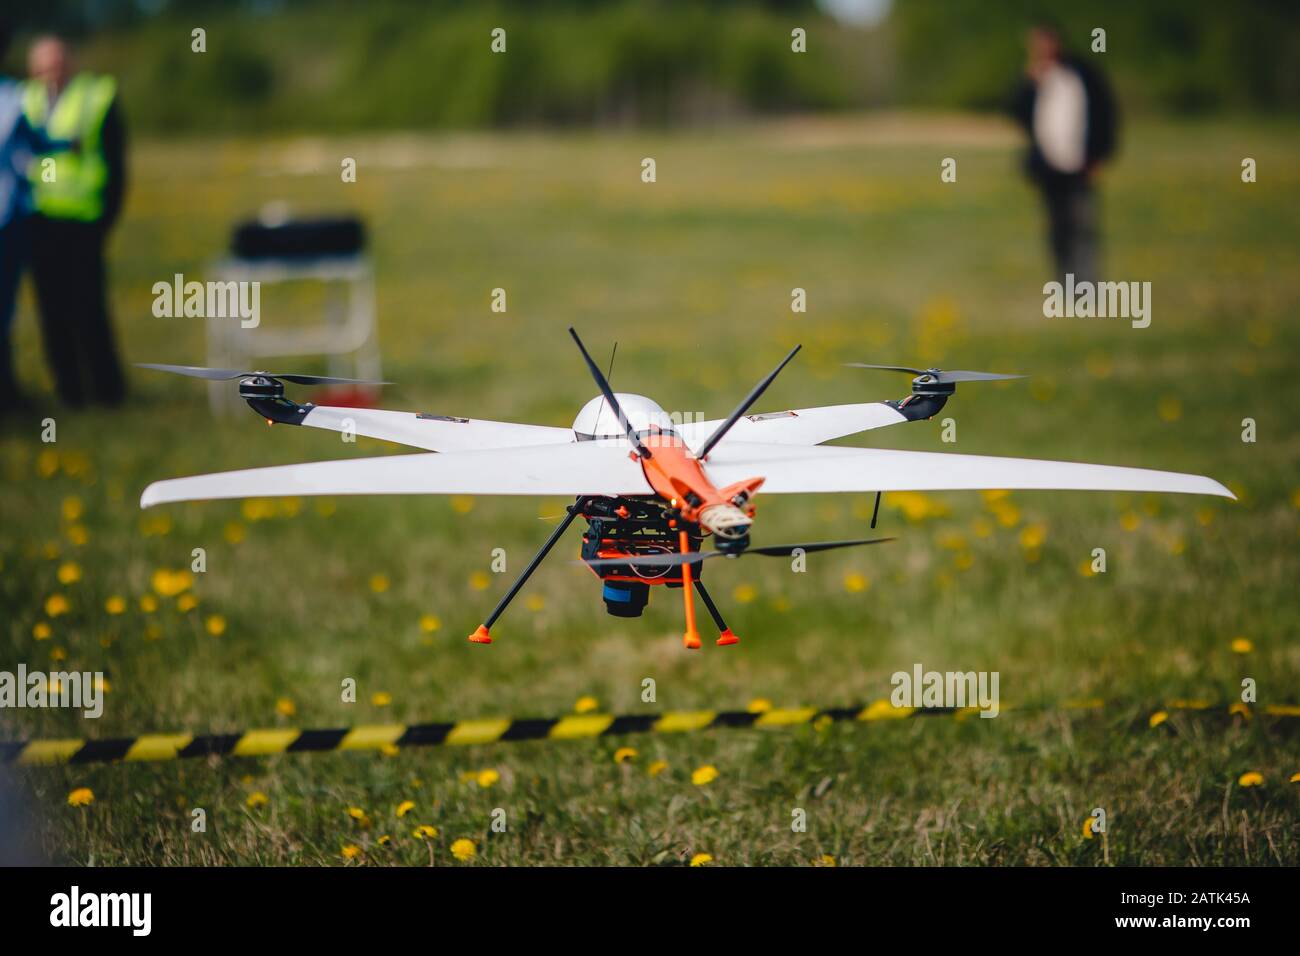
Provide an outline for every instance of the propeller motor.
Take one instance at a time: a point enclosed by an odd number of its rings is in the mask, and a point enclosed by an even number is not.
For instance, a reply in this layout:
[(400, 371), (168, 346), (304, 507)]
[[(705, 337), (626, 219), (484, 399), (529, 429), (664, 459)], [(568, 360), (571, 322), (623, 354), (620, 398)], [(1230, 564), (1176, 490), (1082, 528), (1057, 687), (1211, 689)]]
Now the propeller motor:
[(935, 367), (924, 369), (900, 366), (891, 366), (860, 363), (845, 363), (850, 367), (901, 372), (913, 375), (912, 390), (913, 395), (932, 396), (950, 396), (956, 391), (956, 383), (974, 381), (994, 381), (1020, 379), (1026, 376), (963, 370), (946, 371)]

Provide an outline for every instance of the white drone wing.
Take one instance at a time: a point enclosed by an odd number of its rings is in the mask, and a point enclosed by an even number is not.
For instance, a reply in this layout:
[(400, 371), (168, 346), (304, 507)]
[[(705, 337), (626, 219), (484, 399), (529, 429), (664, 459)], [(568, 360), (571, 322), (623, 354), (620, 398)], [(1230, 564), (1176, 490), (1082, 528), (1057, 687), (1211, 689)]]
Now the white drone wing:
[(705, 468), (712, 481), (720, 487), (753, 476), (766, 477), (761, 493), (831, 493), (838, 492), (1055, 489), (1205, 494), (1236, 498), (1225, 486), (1210, 478), (1187, 474), (1093, 464), (953, 454), (837, 447), (793, 448), (787, 445), (729, 441), (718, 444), (711, 454)]
[[(727, 434), (724, 444), (747, 442), (813, 446), (836, 438), (907, 421), (907, 417), (885, 402), (875, 402), (815, 407), (741, 417)], [(724, 421), (718, 420), (685, 423), (676, 429), (686, 444), (694, 450), (703, 444)], [(716, 448), (710, 457), (716, 457)]]
[(310, 495), (395, 494), (552, 495), (641, 495), (653, 493), (639, 464), (629, 457), (627, 445), (571, 442), (565, 445), (378, 457), (277, 466), (166, 480), (150, 484), (141, 496), (141, 508), (174, 501)]
[(310, 407), (297, 423), (301, 425), (357, 434), (433, 451), (450, 452), (572, 443), (575, 438), (571, 429), (372, 409), (325, 406)]

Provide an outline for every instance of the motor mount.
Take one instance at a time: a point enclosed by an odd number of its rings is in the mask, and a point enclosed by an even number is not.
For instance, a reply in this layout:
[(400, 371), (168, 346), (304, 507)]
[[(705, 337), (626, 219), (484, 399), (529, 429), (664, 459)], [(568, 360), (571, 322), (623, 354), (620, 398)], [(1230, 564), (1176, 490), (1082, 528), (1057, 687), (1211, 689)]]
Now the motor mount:
[(259, 374), (240, 379), (238, 387), (240, 397), (246, 400), (253, 399), (275, 399), (284, 397), (284, 383), (276, 378)]

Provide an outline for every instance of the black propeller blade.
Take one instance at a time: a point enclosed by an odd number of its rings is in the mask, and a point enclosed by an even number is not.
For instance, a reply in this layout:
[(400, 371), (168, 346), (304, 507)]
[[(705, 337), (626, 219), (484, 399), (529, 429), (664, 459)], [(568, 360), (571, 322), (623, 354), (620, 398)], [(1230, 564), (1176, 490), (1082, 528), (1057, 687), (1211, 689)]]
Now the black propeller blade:
[(968, 381), (986, 381), (1019, 379), (1027, 376), (963, 370), (955, 370), (947, 371), (935, 368), (925, 369), (897, 366), (877, 365), (862, 363), (845, 363), (847, 367), (904, 372), (919, 376), (928, 376), (931, 381), (940, 384), (952, 384)]
[(870, 545), (897, 540), (892, 537), (881, 538), (755, 547), (735, 554), (719, 551), (691, 552), (668, 552), (661, 554), (646, 554), (615, 558), (599, 558), (582, 561), (590, 567), (621, 566), (629, 565), (659, 567), (698, 563), (711, 558), (722, 557), (741, 557), (747, 555), (754, 555), (774, 557), (789, 557), (796, 549), (809, 553), (863, 545)]
[(136, 367), (168, 372), (211, 381), (224, 381), (256, 376), (281, 380), (303, 385), (324, 384), (389, 385), (391, 382), (361, 380), (337, 377), (300, 374), (296, 373), (273, 373), (262, 371), (247, 371), (149, 363), (136, 363)]
[(615, 397), (607, 379), (592, 359), (574, 328), (570, 327), (568, 331), (580, 350), (592, 376), (609, 406), (613, 411), (632, 444), (643, 458), (652, 458), (651, 453), (639, 439), (633, 427), (626, 417)]
[(797, 344), (772, 372), (759, 382), (744, 400), (704, 443), (696, 454), (698, 459), (705, 459), (711, 450), (749, 409), (765, 391), (775, 378), (793, 358), (802, 347)]

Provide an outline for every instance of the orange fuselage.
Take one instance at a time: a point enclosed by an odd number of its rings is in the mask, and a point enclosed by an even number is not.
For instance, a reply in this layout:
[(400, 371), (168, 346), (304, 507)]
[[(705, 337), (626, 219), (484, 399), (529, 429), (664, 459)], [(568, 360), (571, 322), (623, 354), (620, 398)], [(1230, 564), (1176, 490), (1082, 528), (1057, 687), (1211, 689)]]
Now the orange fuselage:
[(656, 429), (644, 438), (644, 444), (650, 452), (650, 458), (638, 456), (647, 480), (657, 494), (680, 512), (683, 519), (692, 523), (700, 523), (701, 514), (714, 507), (727, 505), (738, 507), (752, 518), (754, 510), (751, 500), (764, 478), (752, 478), (718, 489), (707, 476), (701, 462), (675, 433)]

